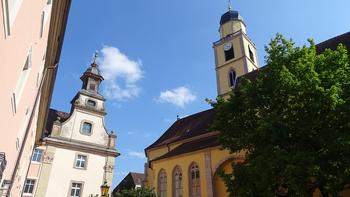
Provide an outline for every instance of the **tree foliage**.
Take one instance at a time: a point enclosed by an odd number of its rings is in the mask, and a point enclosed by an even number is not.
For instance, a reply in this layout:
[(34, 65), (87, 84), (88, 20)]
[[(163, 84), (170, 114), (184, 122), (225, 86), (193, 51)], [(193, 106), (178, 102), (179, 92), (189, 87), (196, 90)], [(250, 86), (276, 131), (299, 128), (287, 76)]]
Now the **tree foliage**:
[(135, 189), (126, 189), (116, 193), (116, 194), (113, 195), (116, 197), (156, 197), (156, 196), (153, 190), (146, 188), (139, 188)]
[(221, 132), (220, 138), (224, 148), (228, 149), (233, 153), (243, 150), (247, 151), (245, 162), (233, 164), (234, 170), (232, 174), (227, 174), (223, 176), (231, 196), (310, 196), (316, 189), (321, 191), (324, 196), (337, 196), (350, 182), (350, 68), (348, 54), (344, 46), (339, 45), (335, 51), (327, 50), (322, 54), (316, 54), (316, 49), (313, 41), (309, 40), (310, 46), (295, 47), (293, 41), (284, 39), (282, 35), (277, 35), (266, 48), (267, 55), (265, 59), (267, 64), (259, 73), (257, 78), (253, 81), (242, 78), (228, 100), (219, 98), (212, 104), (218, 111), (213, 127)]

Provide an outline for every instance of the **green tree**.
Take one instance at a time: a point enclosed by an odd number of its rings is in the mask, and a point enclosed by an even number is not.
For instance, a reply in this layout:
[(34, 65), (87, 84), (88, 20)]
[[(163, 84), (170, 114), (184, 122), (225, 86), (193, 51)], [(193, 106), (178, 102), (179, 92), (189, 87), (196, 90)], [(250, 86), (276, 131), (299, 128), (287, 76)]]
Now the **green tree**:
[(233, 174), (222, 174), (231, 196), (309, 196), (318, 188), (324, 196), (337, 196), (350, 182), (350, 70), (348, 54), (344, 46), (339, 45), (335, 51), (327, 50), (322, 54), (317, 55), (313, 41), (309, 40), (310, 46), (295, 47), (293, 41), (284, 39), (282, 35), (277, 35), (265, 49), (267, 53), (266, 60), (267, 65), (259, 73), (256, 79), (252, 81), (242, 78), (228, 100), (219, 98), (211, 104), (218, 112), (213, 127), (221, 132), (220, 139), (224, 148), (228, 149), (233, 153), (243, 150), (247, 151), (245, 162), (232, 164), (234, 169)]
[(146, 188), (136, 188), (138, 189), (133, 189), (123, 190), (120, 192), (116, 192), (118, 193), (114, 194), (114, 197), (156, 197), (153, 190)]

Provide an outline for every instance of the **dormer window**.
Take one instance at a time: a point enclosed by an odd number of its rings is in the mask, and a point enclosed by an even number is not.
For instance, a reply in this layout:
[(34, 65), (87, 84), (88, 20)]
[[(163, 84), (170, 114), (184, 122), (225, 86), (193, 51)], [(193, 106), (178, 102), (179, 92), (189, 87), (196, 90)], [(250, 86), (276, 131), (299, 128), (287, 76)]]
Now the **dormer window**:
[(233, 46), (231, 42), (228, 42), (230, 43), (226, 43), (224, 46), (225, 60), (226, 61), (228, 61), (234, 58), (235, 57), (234, 52)]
[(234, 70), (230, 70), (229, 75), (229, 84), (232, 89), (235, 85), (236, 79), (236, 72)]
[(87, 135), (91, 135), (92, 131), (92, 124), (88, 122), (83, 122), (82, 129), (81, 130), (82, 134)]
[(89, 101), (88, 99), (86, 103), (88, 107), (92, 107), (95, 108), (96, 106), (96, 102), (94, 101), (89, 99)]

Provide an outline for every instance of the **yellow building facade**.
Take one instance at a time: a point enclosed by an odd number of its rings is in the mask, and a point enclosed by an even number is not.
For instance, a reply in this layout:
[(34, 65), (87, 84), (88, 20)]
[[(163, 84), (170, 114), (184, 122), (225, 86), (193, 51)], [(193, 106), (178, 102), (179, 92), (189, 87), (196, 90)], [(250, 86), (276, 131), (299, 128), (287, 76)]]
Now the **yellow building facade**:
[(222, 150), (218, 140), (218, 132), (208, 130), (212, 122), (215, 111), (211, 109), (178, 120), (154, 143), (146, 149), (146, 153), (148, 160), (146, 167), (145, 174), (146, 178), (145, 182), (145, 186), (155, 189), (157, 195), (161, 197), (168, 196), (180, 197), (181, 196), (228, 196), (224, 183), (218, 175), (218, 172), (222, 169), (229, 173), (232, 173), (231, 161), (242, 161), (244, 157), (244, 153), (235, 154), (231, 154), (226, 150)]
[[(224, 182), (218, 175), (218, 171), (224, 170), (228, 173), (232, 172), (231, 163), (242, 161), (244, 157), (244, 153), (230, 154), (228, 150), (223, 150), (220, 145), (218, 138), (219, 132), (210, 130), (215, 113), (215, 109), (209, 109), (177, 120), (157, 141), (145, 149), (148, 162), (145, 167), (145, 186), (153, 188), (159, 197), (171, 196), (176, 197), (197, 197), (201, 196), (206, 197), (223, 197), (228, 196)], [(217, 82), (217, 90), (219, 96), (226, 96), (235, 85), (237, 78), (250, 72), (258, 68), (256, 48), (254, 44), (249, 38), (246, 33), (246, 26), (242, 18), (238, 12), (229, 9), (229, 11), (222, 15), (219, 28), (220, 40), (213, 43), (213, 47), (215, 56), (215, 67)]]
[[(232, 163), (244, 161), (244, 151), (233, 154), (221, 147), (219, 141), (219, 132), (211, 130), (211, 126), (215, 115), (215, 109), (210, 109), (186, 117), (178, 120), (171, 125), (158, 140), (145, 149), (147, 160), (145, 167), (145, 179), (144, 184), (146, 187), (153, 188), (159, 197), (224, 197), (229, 196), (227, 189), (222, 179), (218, 174), (222, 169), (227, 173), (232, 173)], [(226, 99), (230, 91), (235, 87), (237, 79), (242, 76), (247, 79), (254, 80), (259, 72), (258, 55), (254, 44), (246, 33), (246, 25), (238, 12), (229, 9), (229, 11), (222, 15), (219, 28), (220, 40), (213, 43), (218, 95)], [(334, 49), (341, 43), (345, 45), (350, 51), (350, 32), (330, 39), (315, 46), (318, 53), (322, 53), (327, 48)], [(344, 196), (350, 196), (350, 192), (347, 190), (341, 193)], [(313, 196), (318, 197), (322, 196), (319, 191), (315, 191)]]

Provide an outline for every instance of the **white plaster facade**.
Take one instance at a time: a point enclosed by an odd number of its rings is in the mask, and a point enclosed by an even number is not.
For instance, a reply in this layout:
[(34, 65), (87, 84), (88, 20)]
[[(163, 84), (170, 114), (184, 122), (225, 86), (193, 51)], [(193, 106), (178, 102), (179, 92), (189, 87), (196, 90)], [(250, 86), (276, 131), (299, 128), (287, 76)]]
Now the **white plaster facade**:
[[(105, 147), (108, 143), (108, 135), (104, 125), (104, 117), (99, 115), (96, 115), (90, 112), (86, 112), (83, 110), (78, 109), (74, 109), (74, 110), (70, 117), (66, 122), (62, 123), (60, 137), (91, 143), (101, 145), (105, 145)], [(92, 124), (92, 131), (91, 135), (86, 135), (81, 132), (83, 122), (88, 122)]]
[[(32, 162), (31, 167), (29, 171), (28, 178), (35, 180), (35, 186), (31, 194), (25, 194), (22, 196), (53, 197), (71, 196), (72, 187), (72, 183), (77, 183), (81, 184), (80, 192), (79, 196), (100, 195), (100, 186), (106, 182), (110, 187), (112, 182), (115, 158), (119, 155), (115, 148), (115, 141), (116, 137), (112, 132), (108, 132), (104, 123), (104, 117), (106, 114), (104, 106), (104, 97), (98, 93), (99, 86), (103, 78), (100, 74), (96, 64), (94, 62), (84, 73), (81, 79), (84, 82), (82, 88), (72, 100), (72, 107), (70, 113), (66, 113), (55, 110), (50, 110), (46, 131), (41, 144), (37, 149), (43, 150), (40, 162)], [(78, 157), (84, 157), (84, 167), (77, 165)], [(87, 123), (92, 127), (88, 127), (90, 132), (83, 131), (83, 123)], [(93, 83), (93, 86), (88, 86)]]
[[(54, 160), (56, 161), (52, 163), (52, 171), (47, 186), (47, 192), (46, 196), (55, 197), (69, 196), (70, 190), (70, 185), (71, 181), (83, 182), (83, 188), (81, 196), (88, 196), (88, 194), (100, 194), (100, 190), (99, 186), (103, 183), (104, 175), (104, 167), (106, 158), (103, 156), (82, 152), (63, 149), (59, 148), (60, 149), (56, 149)], [(74, 168), (75, 158), (77, 153), (81, 154), (88, 155), (87, 169), (78, 169)]]

